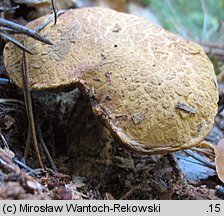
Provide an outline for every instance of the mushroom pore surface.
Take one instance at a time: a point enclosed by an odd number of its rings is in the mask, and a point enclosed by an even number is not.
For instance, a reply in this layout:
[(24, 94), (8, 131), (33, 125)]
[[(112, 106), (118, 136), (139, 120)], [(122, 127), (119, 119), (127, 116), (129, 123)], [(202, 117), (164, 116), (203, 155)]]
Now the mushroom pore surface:
[[(27, 55), (30, 85), (32, 90), (60, 89), (71, 87), (79, 87), (81, 91), (89, 97), (93, 111), (111, 132), (115, 139), (126, 145), (130, 149), (142, 153), (164, 153), (191, 147), (203, 140), (211, 128), (217, 109), (218, 94), (216, 77), (211, 63), (201, 47), (195, 43), (184, 40), (165, 30), (155, 26), (142, 18), (127, 14), (117, 12), (109, 9), (95, 7), (70, 10), (60, 16), (56, 25), (51, 22), (39, 33), (48, 37), (55, 45), (50, 46), (34, 40), (26, 36), (18, 35), (17, 39), (23, 42), (35, 55)], [(22, 87), (22, 51), (11, 43), (7, 43), (4, 50), (4, 60), (9, 76), (18, 86)], [(27, 27), (34, 28), (48, 19), (43, 17), (29, 23)]]

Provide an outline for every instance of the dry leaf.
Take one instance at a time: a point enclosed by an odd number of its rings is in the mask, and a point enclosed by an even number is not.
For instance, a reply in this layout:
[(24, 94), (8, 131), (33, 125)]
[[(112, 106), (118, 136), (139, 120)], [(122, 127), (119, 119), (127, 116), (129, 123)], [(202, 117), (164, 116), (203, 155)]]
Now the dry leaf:
[(218, 176), (220, 180), (224, 183), (224, 139), (221, 139), (218, 143), (218, 145), (214, 146), (215, 154), (216, 155), (215, 159), (216, 171)]
[(5, 115), (4, 120), (5, 129), (7, 130), (12, 127), (15, 123), (16, 122), (15, 118), (12, 117), (8, 115)]
[(15, 154), (10, 150), (6, 148), (4, 149), (0, 148), (0, 153), (1, 157), (2, 155), (7, 157), (8, 158), (12, 160), (15, 156)]
[(33, 179), (31, 180), (27, 180), (27, 182), (26, 183), (30, 190), (31, 188), (33, 191), (37, 190), (41, 190), (42, 188), (41, 184), (37, 182), (36, 183)]

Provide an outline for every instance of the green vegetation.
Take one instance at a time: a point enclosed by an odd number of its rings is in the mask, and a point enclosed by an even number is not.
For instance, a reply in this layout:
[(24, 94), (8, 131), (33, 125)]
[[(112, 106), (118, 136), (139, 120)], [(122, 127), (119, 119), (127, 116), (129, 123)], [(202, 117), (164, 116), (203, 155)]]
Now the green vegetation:
[(157, 16), (164, 28), (178, 33), (187, 38), (191, 38), (198, 41), (206, 41), (219, 43), (224, 41), (224, 0), (161, 0), (142, 0), (143, 3), (149, 5), (149, 6), (153, 13)]

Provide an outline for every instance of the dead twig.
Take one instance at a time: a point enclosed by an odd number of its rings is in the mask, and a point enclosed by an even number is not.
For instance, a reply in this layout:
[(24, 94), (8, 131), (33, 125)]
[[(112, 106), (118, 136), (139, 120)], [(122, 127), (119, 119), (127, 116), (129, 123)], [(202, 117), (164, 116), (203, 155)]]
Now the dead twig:
[(7, 141), (5, 137), (1, 132), (0, 130), (0, 137), (2, 141), (4, 148), (8, 148), (9, 150), (9, 146)]
[(40, 150), (38, 145), (36, 133), (35, 122), (33, 112), (31, 94), (29, 85), (28, 72), (29, 74), (28, 67), (26, 58), (26, 54), (27, 53), (23, 52), (23, 62), (22, 66), (23, 84), (24, 98), (27, 111), (28, 120), (29, 122), (29, 126), (31, 130), (31, 134), (34, 146), (34, 148), (38, 162), (42, 169), (43, 168), (44, 168), (41, 158), (40, 154)]
[(0, 78), (0, 85), (7, 85), (11, 84), (11, 80), (7, 78)]
[[(9, 145), (8, 142), (5, 137), (4, 134), (1, 133), (1, 130), (0, 133), (0, 137), (2, 141), (3, 144), (3, 148), (0, 148), (0, 154), (1, 156), (5, 156), (13, 161), (14, 163), (27, 170), (32, 174), (35, 174), (34, 170), (27, 166), (27, 165), (20, 161), (16, 158), (14, 153), (9, 149)], [(1, 161), (2, 164), (5, 164), (3, 158)]]
[(214, 153), (208, 152), (202, 149), (200, 149), (196, 147), (192, 147), (191, 150), (192, 150), (199, 153), (206, 155), (206, 156), (214, 159), (215, 155)]
[(0, 158), (0, 167), (2, 167), (5, 171), (10, 172), (16, 173), (16, 174), (20, 173), (20, 168), (18, 167), (14, 164), (12, 162), (6, 155), (2, 155), (1, 153)]
[(26, 190), (28, 189), (29, 191), (31, 190), (36, 192), (42, 194), (42, 188), (40, 184), (33, 178), (18, 167), (16, 164), (18, 164), (24, 168), (29, 171), (33, 174), (37, 175), (34, 170), (33, 170), (24, 164), (14, 157), (15, 158), (11, 158), (11, 157), (8, 153), (3, 150), (0, 149), (0, 166), (4, 171), (4, 173), (9, 173), (10, 175), (7, 179), (7, 175), (4, 174), (3, 179), (6, 177), (5, 181), (6, 180), (10, 181), (11, 178), (14, 177), (14, 181), (16, 181), (20, 182), (21, 186)]
[(198, 157), (189, 150), (183, 150), (187, 155), (191, 157), (205, 165), (210, 168), (214, 170), (216, 170), (215, 164), (211, 162), (204, 160)]
[[(4, 40), (12, 42), (15, 45), (24, 51), (28, 52), (28, 53), (32, 54), (32, 52), (23, 45), (23, 43), (18, 40), (11, 35), (12, 34), (25, 34), (35, 39), (47, 44), (52, 45), (54, 44), (47, 38), (40, 35), (33, 30), (21, 25), (11, 21), (4, 19), (4, 13), (1, 13), (0, 22), (0, 38), (4, 39)], [(15, 10), (20, 6), (12, 7), (14, 8), (5, 7), (3, 6), (3, 2), (0, 2), (0, 12), (5, 12), (11, 10)]]
[(34, 54), (30, 51), (18, 41), (12, 36), (11, 35), (0, 30), (0, 37), (11, 42), (19, 48), (29, 53), (30, 54)]
[(49, 151), (48, 152), (48, 148), (47, 148), (43, 138), (42, 133), (40, 126), (38, 122), (36, 122), (37, 130), (37, 132), (39, 139), (40, 142), (42, 147), (43, 147), (44, 150), (50, 164), (51, 168), (54, 172), (57, 172), (57, 168), (53, 160)]
[(54, 0), (51, 0), (52, 7), (54, 15), (54, 25), (56, 25), (57, 21), (57, 11), (54, 4)]
[(25, 161), (28, 157), (30, 149), (31, 135), (31, 129), (29, 126), (28, 128), (26, 142), (26, 144), (24, 153), (23, 157)]
[(37, 175), (33, 169), (28, 166), (24, 163), (19, 160), (15, 157), (13, 159), (14, 164), (15, 163), (24, 169), (25, 169), (31, 174), (29, 175), (35, 174), (33, 175)]
[(33, 30), (18, 24), (4, 19), (2, 18), (0, 18), (0, 25), (6, 27), (7, 27), (13, 30), (17, 31), (21, 33), (23, 33), (35, 39), (47, 44), (52, 45), (54, 44), (49, 40), (49, 39), (42, 36), (38, 34)]
[(0, 104), (13, 105), (11, 106), (16, 105), (18, 105), (22, 107), (26, 106), (25, 105), (23, 101), (22, 100), (14, 99), (4, 98), (0, 98)]
[[(40, 25), (34, 28), (36, 29), (33, 29), (37, 32), (38, 32), (43, 29), (53, 20), (54, 16), (54, 14), (49, 14), (51, 15), (47, 16), (47, 20)], [(65, 10), (61, 10), (57, 12), (56, 13), (57, 18), (58, 17), (62, 14), (66, 12)]]

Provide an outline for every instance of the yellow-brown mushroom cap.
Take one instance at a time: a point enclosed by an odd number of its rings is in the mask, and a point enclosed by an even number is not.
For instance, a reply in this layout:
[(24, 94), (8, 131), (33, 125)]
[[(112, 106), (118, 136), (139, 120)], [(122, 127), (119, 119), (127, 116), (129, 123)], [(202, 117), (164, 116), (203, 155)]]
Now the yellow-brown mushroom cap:
[[(212, 126), (217, 109), (218, 94), (216, 77), (211, 63), (201, 47), (195, 43), (184, 40), (150, 23), (145, 19), (131, 15), (116, 12), (110, 9), (92, 7), (80, 9), (70, 10), (60, 16), (56, 26), (51, 23), (39, 33), (53, 41), (54, 46), (46, 45), (25, 36), (18, 36), (18, 40), (23, 40), (25, 44), (35, 54), (27, 56), (31, 88), (36, 90), (55, 89), (73, 86), (79, 87), (89, 98), (94, 112), (108, 128), (116, 139), (131, 149), (143, 153), (163, 153), (188, 148), (200, 142), (208, 133)], [(22, 51), (9, 42), (4, 49), (4, 60), (9, 76), (18, 86), (22, 86)], [(44, 22), (47, 17), (42, 17), (28, 24), (28, 27), (33, 28)]]

